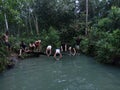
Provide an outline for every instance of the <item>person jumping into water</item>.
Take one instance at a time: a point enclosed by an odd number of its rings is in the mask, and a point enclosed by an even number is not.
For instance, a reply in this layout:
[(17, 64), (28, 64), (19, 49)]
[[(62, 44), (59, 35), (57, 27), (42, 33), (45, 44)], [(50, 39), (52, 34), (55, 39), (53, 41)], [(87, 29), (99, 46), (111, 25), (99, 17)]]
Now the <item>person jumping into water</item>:
[[(58, 60), (62, 58), (62, 53), (61, 55), (60, 49), (56, 49), (54, 56), (55, 59)], [(57, 57), (58, 56), (60, 57)]]
[(69, 51), (70, 55), (75, 56), (76, 55), (76, 51), (75, 47), (69, 47)]
[(48, 57), (50, 56), (52, 51), (51, 52), (52, 46), (50, 45), (48, 45), (46, 49), (46, 53)]

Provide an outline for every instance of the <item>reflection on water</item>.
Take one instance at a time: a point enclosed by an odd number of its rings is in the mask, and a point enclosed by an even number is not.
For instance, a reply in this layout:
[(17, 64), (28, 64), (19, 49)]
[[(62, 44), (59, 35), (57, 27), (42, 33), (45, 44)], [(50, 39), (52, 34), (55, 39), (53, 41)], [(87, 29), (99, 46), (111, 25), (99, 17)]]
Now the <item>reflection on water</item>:
[(18, 62), (15, 68), (0, 74), (0, 90), (120, 90), (120, 69), (116, 67), (102, 65), (94, 61), (92, 58), (84, 56), (85, 55), (82, 55), (78, 56), (74, 56), (76, 57), (70, 56), (65, 56), (59, 61), (55, 61), (52, 56), (49, 58), (45, 56), (42, 56), (38, 58), (35, 58), (23, 60)]

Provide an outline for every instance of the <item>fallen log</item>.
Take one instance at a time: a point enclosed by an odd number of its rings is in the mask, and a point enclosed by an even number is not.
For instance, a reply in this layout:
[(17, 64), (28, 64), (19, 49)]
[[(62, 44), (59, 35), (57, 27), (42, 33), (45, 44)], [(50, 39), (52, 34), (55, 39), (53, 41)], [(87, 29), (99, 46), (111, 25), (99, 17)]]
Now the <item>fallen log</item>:
[(33, 56), (39, 57), (41, 55), (46, 55), (46, 53), (42, 52), (26, 52), (26, 54), (29, 54)]

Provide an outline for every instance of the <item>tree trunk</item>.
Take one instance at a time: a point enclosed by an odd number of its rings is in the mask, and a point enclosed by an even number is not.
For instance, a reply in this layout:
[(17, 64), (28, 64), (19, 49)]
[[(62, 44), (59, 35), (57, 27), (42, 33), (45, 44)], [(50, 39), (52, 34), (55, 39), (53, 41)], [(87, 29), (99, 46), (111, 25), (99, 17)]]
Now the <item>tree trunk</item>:
[(88, 0), (86, 0), (86, 24), (85, 35), (88, 35)]
[(30, 15), (30, 10), (29, 13), (29, 22), (31, 34), (33, 34), (32, 28)]
[(8, 20), (7, 22), (6, 12), (4, 15), (6, 28), (6, 30), (7, 32), (9, 28), (8, 27)]
[(29, 36), (29, 31), (30, 33), (29, 29), (29, 25), (28, 18), (25, 18), (26, 30), (27, 36)]
[(20, 26), (18, 24), (18, 28), (17, 37), (21, 36), (20, 35)]
[(35, 15), (35, 23), (37, 35), (39, 35), (39, 32), (38, 21), (37, 17)]
[(39, 35), (39, 29), (38, 24), (38, 20), (35, 14), (35, 18), (33, 15), (32, 13), (32, 15), (34, 22), (36, 30), (37, 35)]

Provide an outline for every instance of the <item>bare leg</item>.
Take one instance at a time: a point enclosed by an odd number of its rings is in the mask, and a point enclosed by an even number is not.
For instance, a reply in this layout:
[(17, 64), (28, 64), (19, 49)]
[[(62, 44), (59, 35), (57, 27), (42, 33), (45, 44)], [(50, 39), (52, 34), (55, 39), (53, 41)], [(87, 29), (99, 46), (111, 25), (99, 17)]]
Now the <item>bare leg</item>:
[(54, 55), (54, 57), (57, 61), (56, 54), (56, 52)]
[(62, 54), (60, 52), (60, 58), (62, 58)]
[[(55, 59), (58, 60), (62, 58), (62, 54), (60, 53), (55, 53), (54, 56)], [(56, 57), (56, 54), (59, 54), (59, 58)]]
[(22, 49), (20, 49), (19, 55), (20, 57), (22, 53)]
[(51, 55), (51, 50), (48, 50), (47, 48), (46, 53), (48, 57)]
[(40, 53), (40, 46), (38, 46), (38, 50)]
[(46, 48), (46, 54), (48, 57), (48, 50)]

